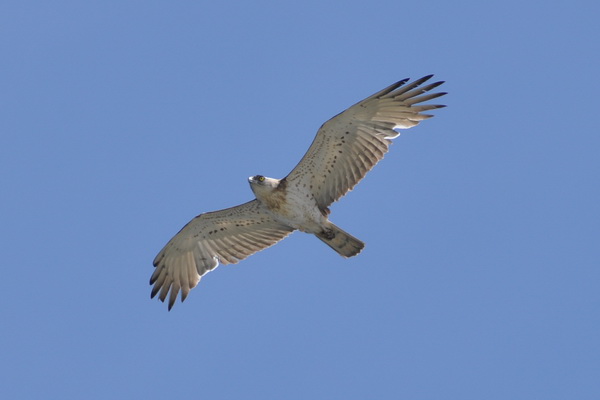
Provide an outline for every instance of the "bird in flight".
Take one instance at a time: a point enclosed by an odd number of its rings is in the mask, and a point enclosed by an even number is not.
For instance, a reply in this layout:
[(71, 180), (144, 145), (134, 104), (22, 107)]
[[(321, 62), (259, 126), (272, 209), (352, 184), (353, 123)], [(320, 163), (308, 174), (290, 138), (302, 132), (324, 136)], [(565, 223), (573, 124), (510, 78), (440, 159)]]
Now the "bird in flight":
[(295, 230), (313, 234), (343, 257), (353, 257), (363, 249), (364, 243), (329, 221), (329, 206), (349, 191), (383, 158), (394, 138), (400, 135), (397, 129), (407, 129), (432, 116), (422, 112), (445, 106), (421, 103), (443, 96), (445, 92), (429, 93), (444, 82), (427, 83), (432, 74), (409, 83), (409, 79), (401, 80), (363, 100), (337, 115), (322, 125), (304, 157), (286, 177), (278, 179), (255, 175), (247, 179), (256, 199), (237, 206), (217, 211), (200, 214), (183, 227), (160, 251), (153, 262), (155, 269), (150, 279), (152, 299), (157, 295), (163, 303), (168, 297), (168, 310), (172, 308), (180, 291), (182, 303), (205, 274), (221, 264), (235, 263), (280, 241)]

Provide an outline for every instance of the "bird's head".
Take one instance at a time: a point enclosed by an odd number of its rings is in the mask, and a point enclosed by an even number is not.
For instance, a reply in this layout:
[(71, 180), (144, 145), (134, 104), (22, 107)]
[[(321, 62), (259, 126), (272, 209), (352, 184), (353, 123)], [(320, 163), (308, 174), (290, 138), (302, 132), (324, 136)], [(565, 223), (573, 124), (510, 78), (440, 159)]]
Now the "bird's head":
[(264, 175), (257, 175), (253, 176), (248, 178), (248, 179), (251, 186), (255, 185), (269, 187), (277, 187), (277, 184), (278, 186), (280, 180), (263, 176)]
[(258, 196), (263, 193), (267, 193), (272, 191), (278, 187), (280, 180), (263, 176), (264, 175), (254, 175), (256, 176), (249, 177), (248, 180), (252, 190)]

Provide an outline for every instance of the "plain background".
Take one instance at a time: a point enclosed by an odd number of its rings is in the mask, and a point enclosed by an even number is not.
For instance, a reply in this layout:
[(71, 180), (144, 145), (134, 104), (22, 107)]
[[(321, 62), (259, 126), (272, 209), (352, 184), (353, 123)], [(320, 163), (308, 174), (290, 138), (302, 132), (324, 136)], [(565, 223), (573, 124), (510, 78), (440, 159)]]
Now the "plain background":
[[(600, 397), (599, 103), (600, 71), (598, 1), (313, 1), (233, 1), (4, 1), (0, 7), (0, 229), (2, 270), (0, 396), (7, 399), (209, 398), (214, 399), (596, 399)], [(206, 276), (185, 302), (167, 313), (166, 305), (149, 298), (151, 261), (164, 244), (196, 214), (244, 203), (253, 197), (246, 180), (251, 174), (284, 177), (306, 151), (320, 124), (350, 105), (402, 78), (433, 74), (443, 81), (445, 109), (414, 129), (404, 131), (385, 158), (356, 189), (332, 207), (331, 220), (368, 243), (364, 253), (346, 261), (311, 236), (299, 233), (237, 265), (223, 266)]]

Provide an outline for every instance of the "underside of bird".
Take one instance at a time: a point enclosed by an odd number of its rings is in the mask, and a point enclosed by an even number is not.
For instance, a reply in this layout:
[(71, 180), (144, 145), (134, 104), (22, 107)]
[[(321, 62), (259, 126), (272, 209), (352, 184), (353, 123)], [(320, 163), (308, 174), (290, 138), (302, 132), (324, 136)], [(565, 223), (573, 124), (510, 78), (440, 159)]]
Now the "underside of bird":
[(304, 156), (286, 177), (278, 179), (258, 175), (248, 178), (256, 199), (230, 208), (200, 214), (185, 226), (167, 243), (154, 260), (155, 270), (150, 279), (152, 286), (151, 297), (157, 295), (162, 302), (168, 298), (168, 309), (172, 307), (180, 292), (182, 302), (204, 275), (219, 265), (233, 264), (280, 241), (295, 230), (312, 233), (343, 257), (356, 256), (365, 246), (363, 242), (339, 228), (328, 220), (329, 206), (350, 191), (387, 153), (392, 142), (399, 134), (398, 129), (408, 129), (432, 117), (427, 111), (442, 108), (444, 105), (424, 103), (447, 94), (432, 91), (444, 82), (426, 83), (433, 75), (428, 75), (411, 82), (407, 78), (397, 82), (355, 104), (322, 125)]

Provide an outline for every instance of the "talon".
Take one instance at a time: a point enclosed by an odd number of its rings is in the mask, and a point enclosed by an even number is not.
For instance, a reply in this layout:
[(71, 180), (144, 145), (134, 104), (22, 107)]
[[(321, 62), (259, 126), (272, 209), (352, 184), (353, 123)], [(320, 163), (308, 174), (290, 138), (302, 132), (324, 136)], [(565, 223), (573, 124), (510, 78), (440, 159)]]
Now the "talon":
[(323, 234), (326, 239), (331, 240), (335, 238), (335, 234), (333, 230), (331, 229), (325, 229), (324, 231), (323, 229)]

